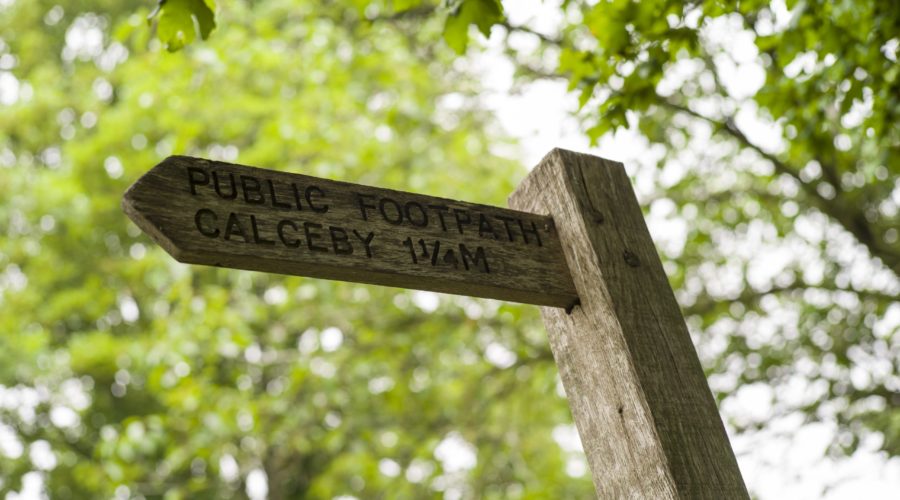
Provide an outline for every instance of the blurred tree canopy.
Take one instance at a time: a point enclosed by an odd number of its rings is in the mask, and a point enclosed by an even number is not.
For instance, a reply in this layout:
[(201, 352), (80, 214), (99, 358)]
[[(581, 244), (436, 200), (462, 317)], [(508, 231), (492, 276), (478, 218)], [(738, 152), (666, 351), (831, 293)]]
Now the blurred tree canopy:
[(268, 491), (269, 498), (397, 497), (574, 498), (590, 496), (593, 488), (581, 453), (556, 444), (573, 429), (536, 309), (511, 304), (256, 273), (187, 266), (175, 262), (126, 219), (119, 206), (123, 191), (140, 175), (169, 154), (181, 153), (500, 205), (526, 170), (491, 151), (507, 142), (479, 104), (477, 80), (453, 68), (454, 54), (441, 41), (442, 23), (428, 20), (404, 28), (367, 21), (363, 8), (350, 4), (279, 0), (219, 2), (218, 23), (226, 26), (205, 42), (168, 54), (145, 23), (150, 10), (114, 0), (0, 2), (0, 193), (0, 494), (42, 484), (52, 498), (220, 498)]
[[(536, 310), (511, 304), (263, 274), (183, 266), (150, 243), (119, 211), (120, 194), (138, 176), (168, 154), (183, 153), (500, 205), (525, 171), (493, 153), (506, 140), (479, 103), (479, 83), (453, 62), (489, 33), (502, 37), (521, 82), (562, 78), (580, 97), (579, 117), (592, 140), (625, 129), (641, 133), (648, 145), (640, 180), (652, 184), (647, 217), (682, 231), (659, 247), (724, 413), (738, 432), (765, 427), (781, 416), (834, 423), (841, 432), (831, 451), (850, 454), (863, 438), (876, 436), (886, 455), (900, 455), (900, 237), (900, 64), (900, 4), (883, 2), (562, 1), (560, 29), (552, 32), (509, 21), (497, 0), (336, 2), (169, 0), (141, 9), (108, 0), (0, 1), (0, 410), (0, 493), (41, 479), (52, 497), (122, 496), (217, 497), (242, 494), (266, 477), (269, 497), (403, 497), (572, 498), (592, 495), (581, 454), (557, 444), (572, 427)], [(763, 411), (744, 414), (731, 409), (743, 390), (762, 387), (767, 403)]]
[(731, 415), (729, 399), (748, 387), (764, 388), (762, 410), (735, 416), (730, 423), (738, 430), (760, 428), (786, 416), (833, 423), (839, 431), (832, 453), (853, 453), (863, 437), (874, 438), (887, 456), (900, 455), (900, 160), (900, 3), (872, 0), (856, 2), (806, 1), (677, 2), (668, 0), (579, 2), (562, 1), (564, 23), (558, 33), (532, 33), (537, 47), (523, 50), (513, 40), (534, 30), (505, 23), (508, 49), (523, 79), (562, 78), (580, 98), (579, 116), (590, 139), (625, 128), (644, 136), (656, 194), (649, 201), (650, 217), (683, 228), (683, 236), (662, 246), (668, 272), (724, 410)]
[(579, 117), (591, 142), (622, 129), (638, 132), (647, 142), (645, 178), (653, 178), (648, 215), (681, 228), (684, 234), (662, 246), (667, 269), (720, 400), (743, 388), (763, 384), (769, 388), (770, 410), (757, 419), (737, 418), (730, 423), (738, 430), (765, 427), (777, 416), (802, 415), (804, 419), (837, 423), (841, 435), (830, 451), (852, 453), (863, 436), (875, 436), (890, 456), (900, 455), (900, 174), (900, 3), (877, 1), (788, 0), (739, 2), (650, 0), (560, 1), (557, 30), (539, 31), (526, 22), (510, 23), (497, 0), (358, 1), (369, 19), (402, 27), (402, 20), (436, 17), (443, 25), (443, 39), (458, 53), (466, 52), (470, 26), (488, 36), (494, 27), (516, 65), (518, 82), (561, 78), (580, 99)]
[[(579, 99), (578, 117), (592, 143), (624, 129), (640, 135), (648, 146), (640, 176), (652, 189), (647, 201), (649, 220), (681, 230), (661, 246), (665, 264), (722, 407), (737, 431), (764, 428), (781, 417), (834, 423), (839, 433), (829, 452), (838, 455), (855, 452), (862, 438), (873, 438), (888, 457), (900, 454), (900, 237), (900, 3), (878, 1), (698, 1), (646, 0), (560, 1), (558, 29), (541, 31), (526, 20), (515, 24), (499, 13), (471, 20), (464, 13), (489, 10), (490, 0), (462, 0), (454, 2), (420, 2), (393, 17), (430, 11), (445, 23), (444, 38), (459, 53), (467, 47), (450, 36), (458, 22), (469, 22), (485, 35), (493, 25), (523, 84), (549, 78), (563, 80)], [(729, 411), (742, 388), (764, 388), (764, 408), (752, 414)]]

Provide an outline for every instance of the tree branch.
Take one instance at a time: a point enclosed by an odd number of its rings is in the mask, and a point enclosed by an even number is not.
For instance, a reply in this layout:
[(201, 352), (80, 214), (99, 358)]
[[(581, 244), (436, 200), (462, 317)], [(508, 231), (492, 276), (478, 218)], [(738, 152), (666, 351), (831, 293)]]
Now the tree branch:
[(537, 31), (529, 27), (521, 25), (514, 25), (505, 20), (497, 25), (505, 27), (510, 32), (519, 32), (529, 34), (537, 37), (544, 42), (556, 46), (562, 46), (564, 42), (559, 38), (555, 38)]
[(429, 16), (437, 11), (437, 7), (432, 5), (422, 5), (387, 14), (383, 16), (376, 16), (368, 19), (371, 23), (382, 21), (390, 22), (408, 19), (418, 19)]
[(754, 143), (739, 129), (734, 121), (733, 117), (726, 117), (722, 120), (707, 116), (692, 109), (687, 106), (672, 101), (659, 96), (658, 103), (675, 111), (684, 113), (708, 123), (713, 126), (715, 130), (722, 130), (735, 139), (743, 146), (754, 151), (764, 158), (770, 161), (777, 172), (787, 175), (793, 178), (803, 186), (808, 186), (803, 190), (809, 190), (811, 195), (815, 198), (824, 201), (816, 191), (801, 180), (798, 172), (794, 170), (776, 156)]
[(896, 300), (894, 296), (879, 291), (867, 290), (859, 290), (847, 287), (812, 285), (799, 280), (785, 286), (775, 286), (765, 290), (757, 291), (747, 286), (736, 299), (730, 299), (716, 300), (710, 297), (689, 307), (684, 307), (683, 312), (685, 316), (694, 315), (702, 315), (710, 312), (720, 303), (740, 302), (745, 304), (759, 301), (766, 296), (792, 292), (798, 290), (819, 290), (832, 293), (852, 293), (863, 299), (870, 299), (885, 302), (890, 302)]
[(744, 147), (752, 150), (771, 163), (777, 172), (788, 176), (794, 179), (819, 210), (837, 222), (867, 248), (872, 256), (880, 259), (896, 276), (900, 277), (900, 258), (884, 249), (861, 212), (839, 201), (826, 199), (819, 193), (814, 185), (803, 181), (800, 177), (798, 171), (792, 168), (773, 154), (766, 151), (749, 139), (736, 125), (732, 117), (726, 117), (722, 120), (707, 116), (686, 106), (658, 96), (657, 102), (662, 106), (691, 116), (711, 124), (715, 130), (722, 131), (736, 140)]

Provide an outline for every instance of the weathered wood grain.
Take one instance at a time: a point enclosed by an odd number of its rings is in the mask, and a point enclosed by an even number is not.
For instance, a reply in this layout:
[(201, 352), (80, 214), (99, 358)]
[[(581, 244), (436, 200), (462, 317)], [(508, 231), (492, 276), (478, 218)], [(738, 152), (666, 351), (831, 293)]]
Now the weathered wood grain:
[(121, 205), (131, 219), (177, 260), (183, 262), (486, 297), (556, 307), (569, 307), (577, 299), (552, 218), (500, 208), (189, 157), (177, 156), (168, 158), (143, 176), (126, 192)]
[(581, 303), (568, 314), (561, 309), (541, 308), (550, 342), (589, 463), (599, 498), (739, 499), (749, 498), (732, 450), (687, 329), (650, 236), (627, 175), (620, 163), (558, 149), (548, 154), (510, 198), (510, 206), (520, 210), (548, 214), (554, 218)]

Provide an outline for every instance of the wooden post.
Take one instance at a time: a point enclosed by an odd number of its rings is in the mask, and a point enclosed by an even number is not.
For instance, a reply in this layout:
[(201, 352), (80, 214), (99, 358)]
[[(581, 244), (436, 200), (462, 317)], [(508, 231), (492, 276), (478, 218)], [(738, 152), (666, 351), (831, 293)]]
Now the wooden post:
[(553, 216), (580, 303), (569, 311), (553, 307), (541, 307), (550, 343), (600, 498), (631, 498), (726, 499), (749, 498), (734, 455), (678, 305), (666, 277), (623, 164), (555, 148), (541, 162), (510, 198), (511, 208)]

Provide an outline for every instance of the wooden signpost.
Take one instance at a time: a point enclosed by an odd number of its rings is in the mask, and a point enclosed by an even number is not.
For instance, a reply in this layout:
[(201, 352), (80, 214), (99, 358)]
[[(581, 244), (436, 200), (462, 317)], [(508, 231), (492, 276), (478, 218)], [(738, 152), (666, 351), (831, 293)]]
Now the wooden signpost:
[(122, 206), (131, 219), (180, 262), (184, 262), (479, 296), (540, 305), (552, 349), (592, 473), (599, 498), (749, 498), (729, 442), (686, 327), (622, 164), (555, 148), (534, 170), (510, 198), (511, 210), (188, 157), (171, 157), (152, 169), (126, 192)]
[(570, 307), (578, 300), (551, 217), (523, 212), (202, 159), (174, 156), (153, 168), (125, 193), (122, 206), (130, 218), (175, 258), (182, 262), (478, 296), (556, 307)]

